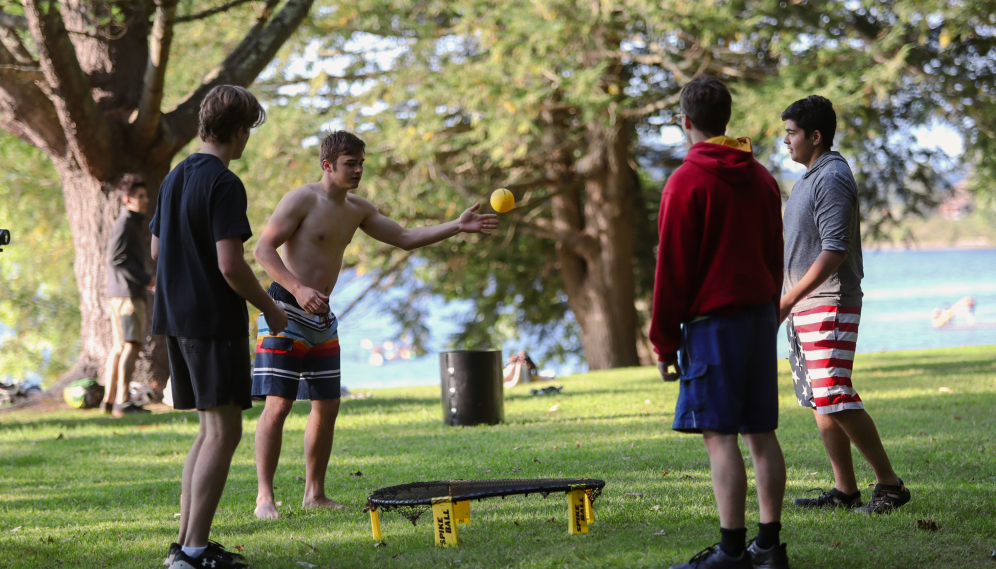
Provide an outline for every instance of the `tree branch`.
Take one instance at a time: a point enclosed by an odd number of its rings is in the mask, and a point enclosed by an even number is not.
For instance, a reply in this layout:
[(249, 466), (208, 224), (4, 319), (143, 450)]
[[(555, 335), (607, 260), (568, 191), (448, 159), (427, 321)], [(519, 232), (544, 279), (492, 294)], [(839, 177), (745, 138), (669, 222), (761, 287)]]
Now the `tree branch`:
[(619, 113), (626, 118), (637, 118), (646, 116), (660, 111), (677, 104), (680, 100), (680, 92), (653, 103), (638, 108), (626, 109)]
[[(13, 56), (19, 63), (37, 66), (37, 63), (31, 53), (27, 50), (17, 32), (13, 29), (4, 26), (0, 26), (0, 43), (8, 49)], [(0, 12), (0, 19), (8, 15)]]
[[(29, 77), (27, 73), (10, 70), (19, 67), (16, 57), (0, 42), (0, 75), (4, 80), (0, 82), (0, 126), (22, 139), (53, 156), (63, 156), (66, 151), (66, 139), (55, 108), (40, 86), (41, 80)], [(2, 68), (7, 68), (7, 73)]]
[(204, 77), (201, 84), (186, 96), (176, 108), (164, 116), (172, 136), (171, 146), (173, 151), (177, 151), (196, 135), (198, 124), (197, 118), (201, 101), (211, 89), (218, 85), (227, 84), (246, 86), (250, 84), (274, 57), (279, 49), (301, 23), (315, 0), (288, 0), (282, 9), (270, 20), (269, 15), (280, 0), (268, 0), (263, 12), (241, 42), (219, 65)]
[(143, 88), (134, 129), (139, 144), (143, 147), (153, 140), (159, 127), (165, 75), (173, 33), (177, 0), (161, 0), (157, 3), (150, 43), (149, 58), (145, 72)]
[(76, 160), (92, 175), (99, 180), (108, 180), (114, 173), (113, 162), (117, 153), (112, 151), (118, 138), (91, 95), (91, 89), (88, 76), (83, 72), (61, 15), (55, 4), (50, 4), (48, 12), (44, 13), (36, 0), (24, 0), (24, 5), (31, 33), (37, 46), (41, 68), (45, 75), (49, 96), (55, 108), (64, 132), (68, 134), (68, 145)]
[(175, 23), (184, 23), (203, 19), (229, 10), (242, 4), (249, 2), (250, 0), (235, 0), (218, 7), (209, 9), (198, 13), (179, 16), (175, 19)]
[(28, 20), (22, 16), (13, 15), (0, 11), (0, 27), (9, 28), (19, 28), (23, 29), (28, 28)]
[(4, 64), (0, 66), (0, 76), (7, 77), (19, 77), (28, 81), (39, 81), (44, 80), (44, 75), (39, 67), (20, 65), (10, 65)]

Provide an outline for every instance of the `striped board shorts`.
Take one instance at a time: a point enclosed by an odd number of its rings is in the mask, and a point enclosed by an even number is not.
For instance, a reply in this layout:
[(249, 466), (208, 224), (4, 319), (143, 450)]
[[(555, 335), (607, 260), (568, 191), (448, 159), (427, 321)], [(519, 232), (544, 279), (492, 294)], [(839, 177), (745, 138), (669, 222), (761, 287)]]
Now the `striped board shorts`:
[(271, 335), (264, 316), (259, 316), (253, 377), (252, 398), (263, 399), (269, 395), (290, 399), (307, 400), (338, 399), (341, 395), (340, 348), (337, 331), (338, 325), (335, 315), (331, 312), (319, 315), (309, 313), (291, 304), (275, 299), (276, 303), (284, 309), (288, 316), (288, 327), (278, 335)]
[(801, 406), (815, 408), (819, 414), (827, 414), (849, 409), (865, 409), (861, 399), (852, 386), (852, 371), (860, 318), (860, 307), (822, 306), (790, 314), (787, 325), (792, 375), (798, 401)]

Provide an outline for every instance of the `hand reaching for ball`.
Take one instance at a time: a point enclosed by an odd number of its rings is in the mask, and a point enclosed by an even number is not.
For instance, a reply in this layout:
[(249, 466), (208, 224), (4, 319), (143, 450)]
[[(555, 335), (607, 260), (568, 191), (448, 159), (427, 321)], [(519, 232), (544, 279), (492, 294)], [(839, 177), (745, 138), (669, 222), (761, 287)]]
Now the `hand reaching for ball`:
[(491, 231), (498, 227), (497, 215), (493, 214), (477, 214), (476, 211), (480, 209), (480, 204), (476, 204), (464, 212), (459, 219), (459, 231), (467, 233), (480, 233), (486, 235), (491, 235)]

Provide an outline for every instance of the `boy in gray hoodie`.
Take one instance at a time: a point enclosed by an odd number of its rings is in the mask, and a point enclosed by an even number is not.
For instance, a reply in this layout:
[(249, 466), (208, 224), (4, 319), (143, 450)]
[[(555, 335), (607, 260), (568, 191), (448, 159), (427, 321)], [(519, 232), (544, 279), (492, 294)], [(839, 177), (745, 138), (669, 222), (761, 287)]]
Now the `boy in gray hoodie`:
[[(831, 150), (837, 122), (831, 101), (815, 94), (791, 104), (780, 116), (786, 123), (786, 144), (794, 161), (807, 166), (807, 173), (795, 184), (784, 211), (785, 247), (785, 277), (779, 317), (787, 323), (793, 381), (800, 406), (811, 407), (834, 473), (836, 487), (815, 498), (798, 498), (794, 505), (809, 508), (855, 508), (866, 513), (884, 513), (908, 503), (912, 495), (894, 471), (875, 427), (851, 381), (862, 300), (861, 281), (863, 274), (857, 185), (845, 158)], [(870, 503), (863, 507), (849, 448), (852, 441), (872, 467), (878, 480)]]

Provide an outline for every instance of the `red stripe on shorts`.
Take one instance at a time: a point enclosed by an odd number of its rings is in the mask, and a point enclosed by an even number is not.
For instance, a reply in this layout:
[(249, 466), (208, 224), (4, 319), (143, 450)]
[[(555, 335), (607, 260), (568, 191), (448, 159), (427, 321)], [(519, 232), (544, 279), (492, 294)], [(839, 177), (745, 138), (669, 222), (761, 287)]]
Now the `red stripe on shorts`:
[(835, 312), (851, 314), (860, 314), (862, 308), (858, 307), (848, 307), (826, 306), (822, 306), (794, 313), (794, 315), (808, 315), (818, 313), (822, 313)]
[(803, 349), (806, 351), (823, 350), (833, 349), (852, 352), (856, 350), (856, 342), (841, 341), (832, 339), (823, 339), (815, 342), (802, 342)]
[(816, 408), (849, 403), (860, 403), (861, 401), (860, 397), (856, 395), (842, 394), (836, 394), (826, 397), (814, 397), (814, 404), (818, 407)]

